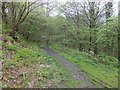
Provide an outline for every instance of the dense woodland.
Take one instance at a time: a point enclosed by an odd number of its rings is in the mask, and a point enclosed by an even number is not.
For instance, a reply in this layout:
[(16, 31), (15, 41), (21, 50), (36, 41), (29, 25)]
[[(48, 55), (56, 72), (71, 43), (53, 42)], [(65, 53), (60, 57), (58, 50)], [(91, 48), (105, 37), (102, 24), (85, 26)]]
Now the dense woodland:
[[(2, 32), (3, 34), (1, 39), (3, 43), (2, 45), (3, 54), (3, 73), (7, 71), (8, 72), (9, 72), (9, 68), (11, 64), (5, 64), (9, 58), (9, 53), (13, 50), (12, 55), (15, 54), (13, 57), (16, 57), (16, 54), (18, 55), (19, 51), (14, 50), (16, 43), (20, 43), (19, 47), (20, 46), (27, 48), (29, 47), (27, 45), (34, 48), (34, 44), (41, 48), (47, 47), (51, 48), (67, 59), (69, 59), (73, 58), (73, 59), (69, 61), (74, 63), (76, 59), (74, 58), (80, 57), (79, 55), (89, 58), (84, 58), (85, 62), (90, 63), (92, 62), (90, 58), (92, 58), (93, 62), (97, 65), (104, 65), (102, 66), (96, 66), (96, 70), (92, 70), (98, 72), (97, 67), (101, 68), (107, 68), (109, 69), (113, 68), (113, 72), (111, 69), (111, 74), (106, 70), (104, 74), (106, 73), (106, 78), (102, 78), (101, 76), (93, 76), (95, 75), (86, 68), (83, 67), (87, 67), (90, 68), (95, 65), (90, 66), (86, 64), (78, 66), (81, 69), (96, 78), (101, 79), (100, 83), (104, 82), (105, 86), (108, 87), (117, 87), (117, 83), (113, 85), (114, 82), (118, 82), (113, 80), (109, 81), (113, 74), (113, 79), (116, 80), (118, 79), (117, 75), (117, 71), (119, 67), (118, 63), (119, 55), (119, 51), (118, 49), (120, 42), (119, 18), (119, 11), (117, 15), (114, 11), (115, 8), (113, 7), (115, 3), (113, 2), (103, 2), (99, 1), (93, 2), (85, 1), (87, 2), (77, 2), (71, 1), (63, 3), (55, 0), (38, 0), (33, 2), (29, 2), (26, 0), (26, 2), (3, 2), (1, 3), (2, 25)], [(19, 87), (29, 87), (27, 83), (26, 86), (18, 86)], [(107, 80), (107, 71), (110, 76)], [(12, 87), (17, 87), (17, 86), (7, 85), (7, 86)], [(72, 54), (77, 51), (80, 54)], [(5, 53), (6, 55), (7, 53), (8, 57), (4, 57)], [(18, 66), (17, 62), (15, 66), (14, 68)], [(28, 50), (29, 54), (31, 55), (29, 49)], [(118, 5), (119, 6), (119, 2), (116, 2)], [(24, 50), (20, 52), (20, 53), (24, 52)], [(71, 55), (75, 55), (72, 58)], [(22, 61), (16, 61), (20, 63)], [(3, 74), (4, 77), (7, 74)], [(68, 85), (69, 88), (72, 85)], [(22, 54), (24, 58), (24, 56), (26, 55)], [(114, 75), (115, 73), (115, 79), (114, 77), (113, 73)], [(2, 81), (6, 82), (4, 79)], [(38, 86), (34, 86), (32, 87), (36, 87)], [(14, 62), (13, 58), (10, 59), (12, 59)], [(76, 62), (79, 63), (79, 61)], [(49, 57), (48, 60), (49, 62)], [(32, 61), (33, 62), (36, 60)], [(8, 68), (5, 67), (7, 66)]]

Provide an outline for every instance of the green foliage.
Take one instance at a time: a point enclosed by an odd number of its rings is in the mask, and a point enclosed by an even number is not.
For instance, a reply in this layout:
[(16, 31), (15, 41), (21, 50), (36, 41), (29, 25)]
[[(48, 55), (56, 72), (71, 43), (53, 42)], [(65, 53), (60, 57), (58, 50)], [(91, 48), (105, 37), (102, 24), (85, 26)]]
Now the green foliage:
[(37, 57), (38, 53), (30, 49), (26, 48), (21, 49), (21, 47), (17, 52), (17, 53), (19, 56), (20, 57), (26, 59), (26, 58), (29, 59), (34, 59), (32, 58)]
[(8, 49), (6, 50), (12, 51), (16, 51), (17, 47), (14, 45), (9, 45), (5, 47)]
[[(103, 24), (98, 25), (98, 27), (92, 28), (90, 28), (84, 23), (83, 22), (79, 24), (81, 26), (77, 27), (76, 25), (73, 21), (72, 19), (68, 19), (68, 20), (64, 17), (60, 15), (55, 16), (51, 17), (50, 16), (46, 17), (45, 15), (45, 11), (43, 8), (39, 8), (39, 11), (36, 10), (28, 16), (25, 21), (21, 24), (19, 33), (23, 35), (26, 38), (30, 40), (35, 41), (41, 42), (42, 45), (51, 45), (55, 43), (62, 44), (62, 45), (77, 49), (82, 50), (83, 50), (90, 53), (90, 49), (95, 54), (105, 53), (107, 55), (117, 57), (118, 45), (117, 39), (118, 29), (118, 22), (117, 17), (115, 17), (109, 18), (108, 22)], [(82, 19), (79, 20), (84, 20), (85, 18), (86, 17), (78, 16)], [(95, 53), (95, 48), (97, 51), (97, 53)], [(90, 38), (91, 36), (91, 40), (90, 42)], [(81, 43), (81, 47), (80, 45)]]
[[(23, 35), (23, 37), (24, 37), (30, 40), (40, 41), (41, 39), (41, 35), (44, 30), (44, 28), (45, 28), (47, 23), (45, 22), (47, 22), (46, 17), (42, 15), (42, 14), (38, 16), (38, 15), (37, 14), (39, 13), (34, 12), (36, 13), (33, 13), (29, 14), (29, 15), (26, 19), (20, 26), (20, 28), (19, 33)], [(35, 16), (36, 14), (37, 16)]]
[(112, 18), (112, 21), (110, 21), (104, 25), (102, 25), (102, 26), (98, 28), (97, 39), (97, 41), (99, 45), (99, 49), (100, 51), (105, 53), (109, 55), (111, 55), (117, 57), (118, 53), (117, 55), (118, 47), (118, 38), (117, 40), (118, 36), (118, 21), (116, 19), (118, 18)]
[(98, 56), (99, 57), (98, 60), (100, 62), (103, 64), (107, 65), (111, 65), (115, 67), (118, 67), (118, 59), (114, 58), (116, 57), (107, 56), (103, 54)]

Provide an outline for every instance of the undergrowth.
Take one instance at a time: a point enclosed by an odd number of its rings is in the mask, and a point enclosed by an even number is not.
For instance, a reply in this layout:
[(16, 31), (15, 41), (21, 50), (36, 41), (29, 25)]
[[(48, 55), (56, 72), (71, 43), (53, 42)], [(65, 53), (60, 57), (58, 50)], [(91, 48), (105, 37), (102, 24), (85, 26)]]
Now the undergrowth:
[(36, 42), (31, 42), (27, 40), (23, 39), (20, 39), (19, 42), (15, 42), (14, 40), (10, 39), (9, 40), (10, 36), (7, 36), (6, 39), (7, 40), (13, 44), (10, 44), (10, 46), (7, 42), (3, 42), (3, 47), (4, 47), (2, 60), (3, 62), (3, 72), (2, 85), (3, 89), (5, 87), (9, 87), (13, 88), (18, 87), (16, 88), (21, 87), (21, 88), (30, 87), (39, 87), (48, 88), (54, 87), (58, 88), (65, 87), (77, 87), (79, 84), (79, 82), (75, 80), (73, 80), (71, 75), (66, 71), (64, 70), (63, 66), (58, 63), (55, 59), (47, 55), (40, 47), (40, 43)]

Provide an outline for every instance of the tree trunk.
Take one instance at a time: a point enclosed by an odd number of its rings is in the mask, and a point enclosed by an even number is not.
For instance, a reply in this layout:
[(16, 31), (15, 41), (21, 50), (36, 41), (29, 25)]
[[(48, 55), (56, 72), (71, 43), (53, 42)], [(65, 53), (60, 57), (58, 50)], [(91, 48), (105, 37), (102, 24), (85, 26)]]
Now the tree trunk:
[(97, 42), (95, 42), (94, 53), (96, 56), (98, 53), (98, 47)]
[(97, 36), (97, 32), (94, 28), (94, 54), (97, 55), (98, 53), (98, 49)]
[(120, 42), (120, 32), (118, 32), (118, 60), (120, 60), (120, 46), (119, 48)]
[(112, 15), (113, 10), (112, 12), (113, 2), (107, 2), (107, 4), (105, 4), (105, 10), (106, 18), (106, 22), (108, 22), (108, 17), (109, 19)]
[(11, 33), (10, 31), (10, 36), (12, 36), (12, 37), (16, 42), (18, 39), (17, 35), (16, 35), (18, 30), (18, 26), (14, 26), (16, 27), (13, 27)]
[(90, 42), (88, 51), (90, 52), (91, 50), (92, 42), (91, 31), (92, 30), (89, 30), (90, 34), (89, 40)]
[(80, 42), (79, 46), (79, 50), (82, 51), (83, 49), (82, 48), (82, 44)]
[(5, 4), (6, 6), (6, 2), (2, 2), (2, 19), (7, 25), (7, 15), (5, 11), (6, 7)]

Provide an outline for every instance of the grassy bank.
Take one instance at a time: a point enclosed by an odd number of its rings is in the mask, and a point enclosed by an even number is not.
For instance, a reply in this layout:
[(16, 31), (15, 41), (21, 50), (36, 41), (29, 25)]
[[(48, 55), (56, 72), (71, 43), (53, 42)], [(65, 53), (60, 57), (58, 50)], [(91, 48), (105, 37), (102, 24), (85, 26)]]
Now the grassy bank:
[(99, 84), (101, 84), (106, 87), (111, 88), (109, 87), (116, 88), (118, 87), (118, 67), (117, 69), (118, 60), (115, 58), (107, 56), (105, 57), (101, 55), (100, 55), (97, 57), (96, 57), (93, 55), (83, 52), (81, 52), (78, 50), (73, 49), (69, 48), (59, 45), (55, 45), (50, 47), (53, 49), (61, 55), (65, 57), (67, 59), (74, 63), (80, 68), (80, 72), (86, 72), (88, 77), (85, 78), (91, 78), (91, 81), (99, 87)]
[(2, 86), (0, 86), (1, 87), (8, 87), (15, 88), (22, 87), (20, 88), (30, 87), (51, 88), (58, 88), (77, 87), (79, 84), (79, 82), (74, 80), (73, 79), (71, 75), (65, 70), (64, 71), (64, 67), (60, 64), (53, 58), (47, 55), (40, 47), (40, 43), (36, 42), (31, 42), (27, 40), (19, 38), (19, 41), (14, 41), (10, 36), (6, 35), (5, 35), (2, 42), (2, 55), (3, 69)]

